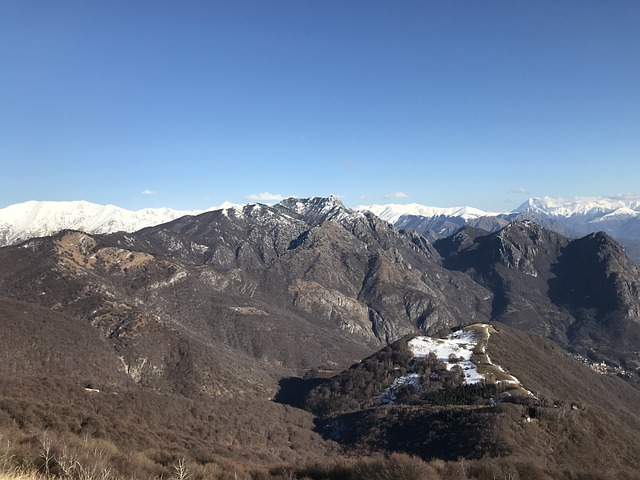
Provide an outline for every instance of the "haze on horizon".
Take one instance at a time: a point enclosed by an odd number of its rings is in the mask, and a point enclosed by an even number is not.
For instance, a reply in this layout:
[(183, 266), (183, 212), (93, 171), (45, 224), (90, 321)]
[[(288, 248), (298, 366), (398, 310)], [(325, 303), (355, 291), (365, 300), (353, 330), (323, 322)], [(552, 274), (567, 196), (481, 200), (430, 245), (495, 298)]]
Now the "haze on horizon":
[(202, 209), (225, 202), (274, 201), (287, 196), (339, 195), (348, 206), (378, 203), (418, 203), (442, 207), (467, 205), (489, 211), (509, 211), (531, 196), (571, 197), (640, 194), (640, 28), (640, 3), (629, 1), (606, 3), (593, 0), (527, 4), (499, 1), (489, 5), (472, 2), (291, 1), (177, 2), (23, 2), (12, 0), (0, 4), (0, 50), (5, 68), (0, 80), (0, 162), (0, 207), (29, 200), (83, 200), (135, 210), (147, 207)]

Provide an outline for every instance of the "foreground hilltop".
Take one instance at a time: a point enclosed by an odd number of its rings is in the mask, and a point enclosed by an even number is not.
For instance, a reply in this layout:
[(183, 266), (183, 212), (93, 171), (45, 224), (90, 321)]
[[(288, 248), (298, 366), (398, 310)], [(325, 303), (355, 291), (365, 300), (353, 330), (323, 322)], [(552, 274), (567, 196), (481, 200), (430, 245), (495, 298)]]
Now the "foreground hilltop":
[[(427, 459), (477, 459), (489, 457), (510, 457), (524, 463), (532, 461), (558, 476), (563, 469), (583, 469), (598, 472), (598, 479), (608, 471), (625, 472), (632, 476), (639, 468), (640, 442), (636, 434), (640, 419), (634, 405), (640, 398), (640, 392), (619, 378), (605, 377), (580, 364), (556, 345), (537, 336), (528, 335), (501, 324), (487, 325), (475, 324), (442, 338), (411, 336), (394, 343), (338, 375), (321, 382), (304, 395), (303, 405), (319, 417), (320, 431), (324, 436), (340, 443), (349, 451), (358, 452), (381, 450), (415, 454)], [(600, 457), (605, 444), (609, 463), (603, 468)]]

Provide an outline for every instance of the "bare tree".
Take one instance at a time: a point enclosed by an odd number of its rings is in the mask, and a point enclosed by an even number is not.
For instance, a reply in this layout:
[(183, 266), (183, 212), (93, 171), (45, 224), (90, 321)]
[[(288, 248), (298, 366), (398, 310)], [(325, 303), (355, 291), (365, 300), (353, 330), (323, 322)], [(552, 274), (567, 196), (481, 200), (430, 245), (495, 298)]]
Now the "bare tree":
[(174, 471), (173, 480), (189, 480), (192, 475), (188, 466), (187, 460), (183, 456), (176, 462), (172, 463), (172, 467)]
[(52, 436), (49, 432), (45, 431), (39, 438), (41, 447), (41, 457), (43, 461), (44, 474), (47, 478), (50, 477), (50, 465), (55, 457), (55, 453), (53, 447), (53, 440)]

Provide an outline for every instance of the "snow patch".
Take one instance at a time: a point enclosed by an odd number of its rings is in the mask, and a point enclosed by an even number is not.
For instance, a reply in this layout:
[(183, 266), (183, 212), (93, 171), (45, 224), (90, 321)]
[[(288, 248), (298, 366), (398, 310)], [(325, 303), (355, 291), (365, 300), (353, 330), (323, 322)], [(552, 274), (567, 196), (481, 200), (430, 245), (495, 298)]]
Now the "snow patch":
[[(441, 362), (445, 364), (446, 369), (460, 368), (464, 376), (463, 385), (472, 385), (485, 381), (509, 385), (513, 388), (518, 389), (530, 396), (534, 396), (531, 392), (523, 388), (517, 378), (507, 373), (500, 365), (494, 365), (486, 351), (486, 347), (490, 336), (491, 326), (487, 324), (475, 324), (453, 333), (443, 339), (424, 336), (418, 336), (408, 342), (408, 346), (415, 358), (423, 358), (433, 355)], [(384, 404), (395, 404), (398, 390), (405, 385), (411, 385), (419, 392), (423, 389), (419, 375), (415, 373), (409, 373), (396, 379), (385, 391), (380, 397), (380, 402)], [(483, 374), (478, 371), (478, 366), (482, 366)], [(500, 373), (497, 379), (494, 375), (496, 371)]]
[(393, 383), (383, 394), (380, 398), (380, 404), (386, 404), (391, 405), (395, 404), (397, 400), (396, 396), (396, 392), (402, 387), (406, 385), (411, 385), (418, 390), (422, 389), (421, 388), (420, 383), (420, 375), (413, 373), (402, 376), (396, 379)]
[(480, 375), (477, 370), (477, 366), (471, 361), (472, 354), (481, 339), (479, 333), (461, 330), (453, 333), (444, 339), (440, 339), (424, 336), (417, 337), (411, 340), (408, 344), (410, 349), (416, 358), (426, 357), (433, 353), (435, 354), (438, 360), (445, 363), (447, 370), (451, 370), (456, 365), (462, 368), (465, 378), (463, 384), (468, 385), (474, 384), (484, 380), (484, 376)]

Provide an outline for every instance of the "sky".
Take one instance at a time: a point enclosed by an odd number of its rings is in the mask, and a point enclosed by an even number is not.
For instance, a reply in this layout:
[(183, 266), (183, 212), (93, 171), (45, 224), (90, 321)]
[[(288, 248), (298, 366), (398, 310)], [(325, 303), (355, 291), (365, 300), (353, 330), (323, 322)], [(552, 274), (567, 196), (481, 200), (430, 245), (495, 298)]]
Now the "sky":
[(443, 207), (467, 205), (490, 211), (510, 211), (528, 198), (640, 194), (640, 2), (636, 0), (515, 1), (375, 0), (123, 0), (97, 1), (2, 0), (0, 8), (0, 208), (27, 200), (84, 200), (136, 210), (149, 207), (204, 209), (225, 202), (271, 201), (290, 196), (339, 195), (347, 206), (378, 203), (416, 203)]

